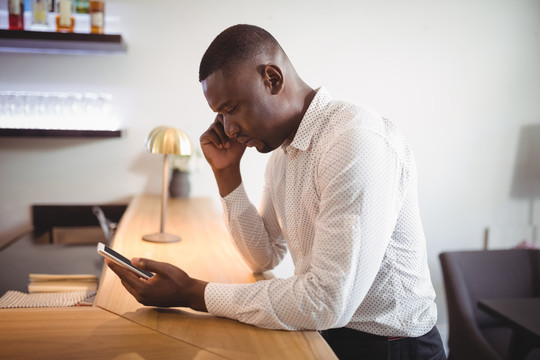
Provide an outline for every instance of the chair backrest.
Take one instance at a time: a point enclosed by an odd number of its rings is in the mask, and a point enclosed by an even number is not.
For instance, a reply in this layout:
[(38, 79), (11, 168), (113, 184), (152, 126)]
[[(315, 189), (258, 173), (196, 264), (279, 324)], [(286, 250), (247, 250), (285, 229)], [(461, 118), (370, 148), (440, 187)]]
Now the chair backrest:
[(449, 324), (449, 359), (469, 360), (486, 359), (502, 359), (505, 355), (496, 351), (492, 344), (487, 341), (483, 330), (501, 328), (497, 321), (477, 307), (478, 300), (485, 299), (540, 296), (540, 250), (530, 250), (515, 249), (511, 250), (492, 250), (449, 252), (440, 254), (440, 258), (446, 294)]
[[(512, 250), (494, 250), (447, 252), (440, 255), (441, 262), (447, 295), (449, 317), (456, 316), (452, 311), (459, 311), (461, 316), (472, 316), (479, 328), (495, 325), (497, 321), (477, 308), (477, 301), (483, 299), (532, 297), (540, 296), (540, 250), (510, 249)], [(461, 309), (451, 309), (455, 306)], [(453, 300), (457, 304), (450, 304)]]

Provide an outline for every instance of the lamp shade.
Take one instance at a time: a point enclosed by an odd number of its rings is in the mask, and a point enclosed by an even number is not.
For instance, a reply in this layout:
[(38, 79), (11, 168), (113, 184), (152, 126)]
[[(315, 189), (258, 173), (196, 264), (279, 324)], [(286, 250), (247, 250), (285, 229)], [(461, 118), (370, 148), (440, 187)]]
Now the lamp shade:
[(152, 130), (146, 140), (146, 145), (148, 152), (156, 154), (172, 154), (188, 156), (192, 154), (192, 148), (190, 139), (182, 130), (175, 128), (163, 126), (159, 126)]

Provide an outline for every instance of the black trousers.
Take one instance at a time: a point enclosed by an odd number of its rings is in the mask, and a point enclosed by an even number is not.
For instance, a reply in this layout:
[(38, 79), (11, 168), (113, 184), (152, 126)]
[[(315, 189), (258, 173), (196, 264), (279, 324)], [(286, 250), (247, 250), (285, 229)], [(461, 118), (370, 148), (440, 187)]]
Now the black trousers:
[(393, 360), (397, 359), (402, 360), (446, 360), (443, 344), (439, 333), (436, 326), (425, 335), (416, 338), (410, 337), (395, 340), (347, 328), (330, 329), (320, 332), (340, 360), (356, 359), (377, 360)]

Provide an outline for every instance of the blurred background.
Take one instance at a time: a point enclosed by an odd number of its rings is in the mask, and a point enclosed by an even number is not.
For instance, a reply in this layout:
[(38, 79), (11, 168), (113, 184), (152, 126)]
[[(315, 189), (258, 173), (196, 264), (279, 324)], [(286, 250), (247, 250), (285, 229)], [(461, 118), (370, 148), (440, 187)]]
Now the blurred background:
[[(427, 241), (429, 266), (437, 295), (440, 331), (444, 333), (447, 322), (438, 254), (444, 250), (471, 249), (512, 247), (523, 240), (536, 242), (536, 226), (540, 221), (540, 27), (540, 0), (415, 1), (313, 0), (285, 1), (229, 0), (178, 1), (106, 0), (105, 14), (112, 25), (106, 32), (121, 33), (128, 47), (124, 54), (91, 54), (79, 55), (0, 52), (0, 91), (18, 91), (107, 94), (110, 98), (111, 120), (122, 132), (122, 137), (109, 139), (0, 137), (0, 242), (5, 242), (31, 226), (31, 204), (127, 203), (134, 194), (161, 192), (161, 158), (146, 151), (143, 141), (153, 128), (162, 124), (183, 129), (198, 147), (198, 138), (215, 118), (204, 99), (198, 79), (198, 66), (205, 49), (219, 32), (234, 24), (247, 23), (264, 27), (277, 38), (306, 82), (313, 87), (325, 86), (334, 97), (370, 107), (393, 121), (410, 142), (418, 163), (420, 204)], [(268, 157), (249, 148), (242, 162), (245, 186), (254, 204), (260, 199), (265, 164)], [(211, 171), (203, 158), (199, 158), (191, 173), (192, 196), (219, 198)], [(293, 273), (289, 258), (275, 271), (280, 277)], [(6, 14), (7, 0), (2, 0), (0, 8)]]

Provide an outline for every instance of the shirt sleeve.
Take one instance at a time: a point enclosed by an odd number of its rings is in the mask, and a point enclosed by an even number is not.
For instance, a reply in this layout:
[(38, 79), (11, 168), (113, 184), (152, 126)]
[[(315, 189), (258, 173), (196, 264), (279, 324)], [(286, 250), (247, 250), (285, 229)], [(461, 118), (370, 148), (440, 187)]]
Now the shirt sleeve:
[(235, 246), (253, 272), (260, 273), (272, 269), (281, 262), (287, 250), (284, 238), (279, 227), (276, 216), (266, 189), (263, 192), (260, 214), (252, 204), (248, 198), (242, 183), (238, 188), (222, 199), (224, 211), (224, 219), (233, 240)]
[(400, 165), (396, 154), (383, 137), (369, 131), (357, 129), (343, 134), (330, 144), (319, 164), (316, 175), (319, 194), (319, 212), (316, 220), (311, 265), (307, 272), (285, 279), (264, 280), (253, 284), (232, 285), (211, 283), (206, 287), (205, 300), (209, 313), (231, 318), (261, 327), (277, 329), (308, 329), (319, 330), (344, 326), (348, 323), (370, 288), (380, 268), (384, 254), (394, 228), (398, 212), (395, 206), (398, 189)]

